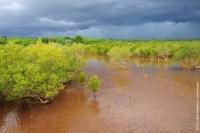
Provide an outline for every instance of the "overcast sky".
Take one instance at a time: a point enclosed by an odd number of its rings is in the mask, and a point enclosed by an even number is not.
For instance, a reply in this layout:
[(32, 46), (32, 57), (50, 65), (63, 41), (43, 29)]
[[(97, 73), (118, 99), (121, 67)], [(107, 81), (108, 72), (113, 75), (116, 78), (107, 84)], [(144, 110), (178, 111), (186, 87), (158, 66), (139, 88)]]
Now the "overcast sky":
[(7, 36), (35, 37), (50, 36), (70, 36), (72, 37), (78, 34), (85, 37), (122, 38), (200, 38), (200, 0), (0, 0), (0, 36), (6, 35)]

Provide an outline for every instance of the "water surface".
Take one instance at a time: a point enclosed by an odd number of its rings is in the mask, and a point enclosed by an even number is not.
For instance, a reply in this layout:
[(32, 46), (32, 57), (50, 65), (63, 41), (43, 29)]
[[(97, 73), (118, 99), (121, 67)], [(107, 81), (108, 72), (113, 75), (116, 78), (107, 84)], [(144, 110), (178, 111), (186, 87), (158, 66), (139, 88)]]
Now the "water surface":
[[(170, 60), (166, 62), (163, 60), (158, 61), (157, 59), (132, 59), (128, 64), (127, 70), (120, 69), (120, 67), (111, 62), (108, 57), (100, 56), (90, 56), (88, 59), (88, 66), (84, 68), (84, 72), (90, 77), (96, 73), (102, 81), (96, 100), (93, 98), (93, 94), (86, 89), (86, 87), (82, 90), (79, 85), (73, 82), (67, 86), (67, 89), (61, 91), (52, 104), (42, 105), (19, 104), (14, 102), (5, 103), (0, 105), (0, 132), (5, 133), (7, 132), (12, 133), (53, 133), (57, 132), (62, 133), (130, 133), (181, 133), (189, 133), (196, 132), (196, 82), (200, 80), (200, 72), (182, 69), (178, 64), (174, 63)], [(143, 75), (147, 73), (147, 77)]]

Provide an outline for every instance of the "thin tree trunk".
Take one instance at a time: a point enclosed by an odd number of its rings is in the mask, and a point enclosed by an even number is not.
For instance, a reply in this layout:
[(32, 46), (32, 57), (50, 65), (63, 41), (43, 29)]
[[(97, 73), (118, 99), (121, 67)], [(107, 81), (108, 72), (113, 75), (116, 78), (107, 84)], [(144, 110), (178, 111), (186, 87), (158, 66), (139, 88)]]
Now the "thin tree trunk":
[(123, 62), (125, 70), (127, 68), (126, 63), (127, 62)]
[(34, 99), (34, 97), (38, 98), (41, 103), (45, 104), (46, 103), (50, 103), (50, 100), (46, 100), (44, 101), (37, 95), (33, 95), (29, 97), (33, 97)]
[(185, 66), (180, 60), (180, 64), (185, 68), (190, 69), (192, 68)]
[(82, 83), (81, 88), (83, 91), (83, 85)]
[(168, 57), (165, 57), (165, 62), (167, 62)]
[(114, 61), (115, 64), (119, 65), (122, 69), (126, 70), (127, 66), (126, 68), (126, 62), (121, 62), (125, 65), (120, 64), (120, 62), (116, 62)]
[(124, 65), (123, 65), (119, 63), (118, 64), (122, 69), (126, 70), (126, 64), (127, 63), (123, 62)]
[(146, 79), (147, 77), (147, 73), (144, 73), (144, 67), (142, 67), (143, 71), (143, 75), (144, 75)]
[(1, 93), (1, 100), (4, 100), (4, 96), (2, 92)]
[(6, 95), (4, 95), (3, 91), (0, 92), (1, 98), (1, 100), (5, 100), (6, 99)]

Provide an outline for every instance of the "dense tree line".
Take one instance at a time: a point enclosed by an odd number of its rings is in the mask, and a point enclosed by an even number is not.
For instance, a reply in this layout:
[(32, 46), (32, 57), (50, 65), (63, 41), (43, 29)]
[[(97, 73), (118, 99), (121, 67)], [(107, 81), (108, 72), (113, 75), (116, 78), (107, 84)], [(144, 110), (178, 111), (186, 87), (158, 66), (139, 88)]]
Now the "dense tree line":
[[(157, 57), (158, 59), (163, 58), (167, 60), (168, 57), (173, 57), (175, 61), (179, 62), (183, 67), (193, 69), (198, 69), (199, 67), (199, 56), (200, 50), (199, 52), (200, 39), (117, 39), (95, 38), (83, 38), (82, 36), (78, 35), (73, 38), (69, 37), (45, 37), (41, 38), (42, 42), (46, 44), (51, 43), (56, 43), (58, 44), (70, 46), (74, 44), (82, 44), (84, 45), (85, 53), (95, 54), (108, 55), (109, 55), (109, 51), (114, 47), (122, 48), (127, 47), (130, 51), (130, 56), (135, 57)], [(6, 45), (9, 40), (13, 40), (13, 43), (25, 46), (32, 45), (30, 44), (35, 44), (38, 40), (38, 38), (9, 38), (4, 37), (0, 38), (0, 45)], [(78, 49), (82, 49), (80, 46)], [(192, 50), (189, 53), (188, 50)]]
[[(122, 56), (124, 50), (128, 57), (144, 57), (142, 58), (150, 57), (154, 57), (158, 58), (158, 60), (163, 57), (166, 61), (170, 56), (175, 61), (179, 63), (185, 68), (191, 69), (193, 70), (200, 69), (200, 40), (182, 40), (172, 41), (160, 40), (142, 41), (136, 42), (138, 41), (127, 42), (129, 41), (124, 41), (120, 40), (116, 41), (107, 40), (106, 42), (104, 39), (104, 42), (99, 44), (87, 44), (86, 47), (86, 53), (98, 54), (107, 55), (112, 57), (111, 59), (119, 63), (119, 61), (122, 63), (124, 59), (119, 57)], [(125, 65), (123, 68), (125, 69)], [(129, 51), (126, 50), (128, 49)]]

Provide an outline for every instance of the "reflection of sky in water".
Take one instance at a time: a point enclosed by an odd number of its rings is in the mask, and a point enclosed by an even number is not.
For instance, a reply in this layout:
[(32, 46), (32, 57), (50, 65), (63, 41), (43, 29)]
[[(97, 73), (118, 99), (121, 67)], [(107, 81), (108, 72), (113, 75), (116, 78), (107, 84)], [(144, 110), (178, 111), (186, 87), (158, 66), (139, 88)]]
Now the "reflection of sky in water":
[(99, 66), (103, 67), (107, 64), (103, 61), (98, 61), (94, 59), (90, 59), (88, 63), (90, 66), (97, 66), (101, 67)]
[(8, 133), (13, 131), (11, 130), (18, 129), (19, 129), (20, 121), (18, 117), (18, 116), (15, 111), (10, 111), (12, 112), (6, 113), (8, 114), (4, 116), (3, 120), (3, 124), (0, 128), (0, 133)]

